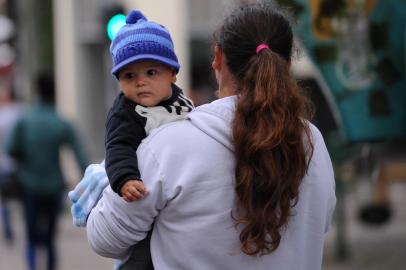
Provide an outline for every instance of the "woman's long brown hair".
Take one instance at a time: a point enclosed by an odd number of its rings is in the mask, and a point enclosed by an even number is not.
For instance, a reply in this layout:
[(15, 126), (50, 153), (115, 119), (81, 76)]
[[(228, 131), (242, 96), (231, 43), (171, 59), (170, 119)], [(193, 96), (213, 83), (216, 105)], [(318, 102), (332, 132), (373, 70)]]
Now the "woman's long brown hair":
[[(287, 225), (292, 212), (292, 207), (297, 203), (299, 196), (299, 187), (307, 171), (313, 150), (307, 119), (311, 116), (311, 105), (290, 74), (289, 69), (292, 53), (293, 35), (289, 21), (285, 15), (270, 5), (257, 3), (238, 8), (227, 17), (222, 26), (215, 34), (216, 43), (224, 53), (227, 65), (234, 77), (238, 86), (236, 110), (232, 125), (233, 142), (235, 150), (236, 165), (235, 174), (235, 189), (237, 197), (237, 209), (232, 214), (236, 227), (241, 228), (240, 236), (241, 250), (248, 255), (261, 255), (273, 252), (278, 248), (283, 230)], [(271, 47), (256, 53), (257, 46), (263, 43)]]

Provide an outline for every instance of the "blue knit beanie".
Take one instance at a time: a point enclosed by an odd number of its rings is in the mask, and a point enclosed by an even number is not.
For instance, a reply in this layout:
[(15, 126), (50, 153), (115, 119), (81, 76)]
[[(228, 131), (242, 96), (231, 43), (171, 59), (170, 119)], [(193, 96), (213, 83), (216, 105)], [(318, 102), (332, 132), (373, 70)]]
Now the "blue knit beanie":
[(138, 10), (134, 10), (126, 17), (126, 24), (122, 27), (114, 38), (111, 44), (110, 49), (113, 65), (111, 73), (117, 77), (119, 70), (129, 63), (142, 60), (151, 60), (160, 62), (175, 69), (177, 74), (180, 67), (177, 57), (174, 51), (174, 46), (168, 30), (163, 26), (154, 22), (148, 21), (146, 17)]

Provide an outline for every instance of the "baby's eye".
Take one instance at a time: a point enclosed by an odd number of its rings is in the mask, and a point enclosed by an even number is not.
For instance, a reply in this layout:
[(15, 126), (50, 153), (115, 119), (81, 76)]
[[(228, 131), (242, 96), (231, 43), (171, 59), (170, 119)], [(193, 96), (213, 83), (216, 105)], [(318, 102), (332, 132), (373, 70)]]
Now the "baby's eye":
[(130, 72), (125, 72), (121, 75), (123, 76), (119, 76), (124, 80), (130, 80), (134, 79), (136, 75), (134, 74), (136, 73)]
[(148, 76), (154, 76), (159, 72), (155, 69), (148, 69), (146, 73)]

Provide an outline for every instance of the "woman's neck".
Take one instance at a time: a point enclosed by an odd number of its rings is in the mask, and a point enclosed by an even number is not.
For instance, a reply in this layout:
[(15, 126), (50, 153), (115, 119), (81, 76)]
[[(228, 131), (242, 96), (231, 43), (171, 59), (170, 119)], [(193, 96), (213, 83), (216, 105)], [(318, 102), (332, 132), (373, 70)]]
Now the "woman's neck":
[(227, 66), (224, 64), (221, 69), (221, 70), (218, 75), (220, 75), (216, 78), (218, 79), (219, 88), (218, 92), (219, 98), (235, 95), (237, 93), (238, 85), (236, 82), (236, 80), (229, 70)]
[(230, 96), (237, 94), (236, 93), (235, 87), (228, 86), (224, 86), (220, 88), (219, 87), (218, 93), (218, 97), (221, 98), (227, 97)]

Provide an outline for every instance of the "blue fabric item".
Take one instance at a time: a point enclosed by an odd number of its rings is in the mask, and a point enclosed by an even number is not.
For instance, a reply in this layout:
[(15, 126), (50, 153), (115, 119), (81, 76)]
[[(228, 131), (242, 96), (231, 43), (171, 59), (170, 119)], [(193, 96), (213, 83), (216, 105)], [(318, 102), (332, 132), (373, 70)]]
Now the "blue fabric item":
[(107, 187), (109, 183), (104, 167), (104, 162), (101, 164), (92, 164), (88, 166), (86, 170), (83, 178), (77, 186), (73, 190), (69, 192), (68, 196), (72, 203), (71, 209), (71, 213), (73, 218), (73, 224), (78, 227), (85, 227), (86, 225), (87, 219), (93, 207), (95, 206), (102, 195), (103, 190)]
[(118, 73), (124, 66), (133, 62), (145, 60), (152, 60), (160, 62), (174, 68), (178, 73), (180, 66), (174, 50), (174, 46), (169, 32), (165, 27), (157, 23), (150, 21), (138, 10), (134, 10), (126, 17), (126, 24), (122, 27), (114, 38), (111, 44), (110, 49), (113, 65), (111, 73), (117, 77)]
[(123, 262), (123, 261), (118, 259), (117, 258), (114, 262), (113, 270), (120, 270), (121, 266), (122, 268)]
[[(87, 219), (92, 209), (97, 203), (100, 198), (101, 198), (103, 190), (108, 186), (109, 182), (105, 172), (104, 165), (104, 161), (100, 164), (92, 164), (88, 166), (85, 172), (84, 176), (77, 186), (73, 190), (68, 193), (69, 199), (72, 201), (71, 212), (73, 220), (73, 224), (78, 227), (85, 227), (86, 225)], [(115, 260), (113, 270), (119, 270), (123, 264), (123, 260)]]

